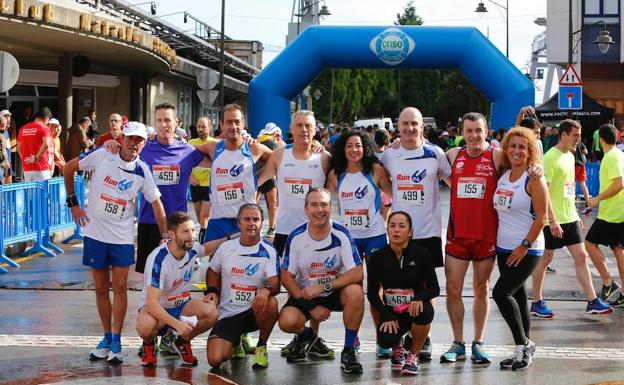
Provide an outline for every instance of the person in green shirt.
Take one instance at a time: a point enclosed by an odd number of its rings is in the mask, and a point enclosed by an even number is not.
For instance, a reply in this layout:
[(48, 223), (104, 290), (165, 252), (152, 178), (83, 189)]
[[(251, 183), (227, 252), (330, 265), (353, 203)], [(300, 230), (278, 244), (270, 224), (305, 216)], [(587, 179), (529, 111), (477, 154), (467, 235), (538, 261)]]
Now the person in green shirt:
[(583, 243), (582, 234), (582, 225), (575, 207), (575, 162), (573, 153), (581, 138), (581, 125), (577, 121), (566, 119), (560, 123), (558, 131), (559, 142), (546, 153), (543, 158), (544, 176), (549, 186), (549, 194), (551, 202), (548, 206), (548, 223), (544, 229), (545, 251), (533, 274), (533, 295), (534, 301), (531, 307), (531, 314), (543, 318), (551, 318), (554, 313), (547, 306), (542, 296), (542, 291), (546, 268), (552, 261), (554, 254), (554, 250), (566, 247), (573, 258), (577, 278), (588, 300), (585, 312), (589, 314), (605, 314), (610, 313), (614, 310), (597, 297), (593, 287), (587, 260), (588, 255)]
[(599, 137), (599, 129), (596, 129), (593, 134), (592, 146), (593, 154), (594, 161), (597, 162), (601, 161), (604, 155), (603, 149), (600, 142)]
[(599, 128), (599, 140), (604, 153), (599, 172), (600, 188), (600, 194), (588, 201), (588, 206), (592, 208), (599, 206), (597, 219), (595, 220), (586, 236), (585, 246), (593, 262), (600, 274), (603, 282), (601, 298), (606, 301), (620, 292), (619, 297), (610, 304), (619, 307), (624, 306), (624, 296), (620, 291), (622, 286), (614, 281), (608, 270), (604, 256), (598, 245), (602, 244), (611, 248), (615, 256), (619, 273), (620, 279), (624, 278), (624, 252), (622, 245), (624, 238), (624, 186), (623, 182), (624, 174), (624, 153), (615, 147), (617, 139), (617, 130), (612, 124), (605, 124)]

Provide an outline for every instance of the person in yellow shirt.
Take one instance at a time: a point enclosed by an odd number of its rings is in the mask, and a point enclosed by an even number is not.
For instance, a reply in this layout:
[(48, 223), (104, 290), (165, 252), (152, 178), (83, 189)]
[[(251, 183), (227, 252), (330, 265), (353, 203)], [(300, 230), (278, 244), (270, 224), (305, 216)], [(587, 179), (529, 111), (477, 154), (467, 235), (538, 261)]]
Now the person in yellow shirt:
[(624, 236), (624, 186), (623, 182), (624, 176), (624, 153), (616, 147), (617, 133), (616, 127), (608, 123), (599, 127), (599, 142), (604, 153), (599, 172), (600, 191), (599, 195), (588, 200), (588, 208), (599, 206), (597, 219), (595, 220), (585, 238), (585, 246), (593, 262), (600, 274), (603, 282), (601, 297), (604, 301), (616, 296), (619, 291), (619, 296), (610, 304), (616, 307), (624, 307), (624, 296), (621, 292), (621, 285), (614, 281), (608, 270), (603, 252), (598, 248), (599, 244), (608, 246), (613, 250), (621, 280), (624, 276), (624, 252), (623, 248)]
[[(200, 227), (199, 239), (203, 241), (211, 211), (211, 207), (209, 190), (211, 170), (211, 161), (207, 158), (205, 158), (198, 166), (193, 168), (190, 179), (190, 184), (191, 198)], [(197, 126), (198, 138), (194, 138), (188, 141), (191, 145), (198, 145), (218, 141), (210, 136), (212, 128), (211, 121), (206, 117), (200, 117), (197, 122)]]

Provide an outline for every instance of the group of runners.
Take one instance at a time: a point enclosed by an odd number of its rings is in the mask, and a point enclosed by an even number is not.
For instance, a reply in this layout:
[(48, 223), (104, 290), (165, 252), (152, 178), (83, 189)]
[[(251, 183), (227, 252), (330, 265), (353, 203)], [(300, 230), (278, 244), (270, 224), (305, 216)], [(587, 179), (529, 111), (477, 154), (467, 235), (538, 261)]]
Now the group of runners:
[[(266, 344), (275, 325), (295, 337), (282, 351), (288, 362), (300, 362), (310, 355), (334, 359), (334, 353), (319, 335), (319, 326), (335, 311), (342, 312), (345, 331), (340, 363), (344, 372), (363, 372), (357, 356), (364, 309), (364, 260), (367, 267), (367, 293), (377, 337), (377, 356), (390, 358), (392, 367), (407, 375), (419, 373), (419, 361), (432, 359), (430, 332), (440, 289), (434, 269), (444, 267), (446, 278), (446, 305), (453, 332), (451, 348), (440, 357), (443, 363), (466, 359), (463, 292), (466, 273), (472, 261), (474, 299), (471, 359), (480, 365), (491, 361), (482, 341), (489, 311), (490, 277), (496, 260), (502, 275), (493, 289), (493, 297), (510, 328), (516, 345), (513, 357), (500, 362), (501, 367), (522, 370), (531, 365), (535, 344), (529, 338), (530, 315), (523, 282), (533, 273), (538, 306), (546, 307), (541, 297), (544, 271), (555, 249), (567, 246), (573, 257), (577, 276), (588, 298), (586, 313), (603, 314), (613, 311), (604, 298), (615, 296), (618, 287), (603, 263), (598, 269), (606, 273), (600, 298), (593, 290), (574, 202), (574, 158), (570, 151), (580, 138), (580, 124), (566, 120), (560, 124), (558, 152), (545, 154), (543, 167), (534, 132), (521, 126), (511, 129), (496, 150), (485, 141), (488, 129), (484, 115), (470, 112), (463, 117), (463, 136), (467, 145), (446, 152), (424, 140), (422, 114), (414, 107), (404, 108), (399, 117), (400, 141), (377, 156), (370, 137), (361, 131), (344, 131), (328, 153), (314, 139), (316, 122), (312, 111), (295, 111), (290, 126), (294, 143), (272, 150), (257, 141), (242, 138), (245, 122), (241, 106), (225, 105), (220, 122), (222, 139), (190, 144), (175, 138), (176, 108), (170, 103), (156, 106), (156, 134), (152, 139), (143, 124), (131, 121), (124, 127), (121, 144), (112, 139), (102, 147), (68, 162), (65, 171), (67, 202), (77, 223), (84, 226), (85, 242), (83, 263), (93, 269), (97, 307), (105, 336), (90, 357), (121, 363), (121, 333), (127, 305), (126, 284), (129, 267), (134, 264), (133, 202), (139, 192), (144, 195), (139, 211), (136, 271), (145, 274), (137, 321), (137, 332), (142, 339), (141, 361), (144, 366), (157, 364), (157, 335), (162, 335), (161, 347), (178, 353), (184, 365), (197, 365), (189, 341), (209, 329), (207, 359), (212, 368), (255, 349), (253, 367), (268, 367)], [(600, 205), (596, 230), (585, 240), (595, 265), (605, 258), (590, 245), (607, 244), (613, 247), (620, 267), (623, 217), (612, 205), (622, 204), (622, 153), (609, 164), (601, 194), (588, 204)], [(212, 207), (207, 227), (200, 226), (200, 240), (196, 242), (195, 223), (186, 212), (186, 191), (194, 166), (211, 168), (207, 191)], [(258, 186), (274, 179), (279, 201), (273, 245), (262, 238), (263, 210), (255, 203)], [(195, 258), (210, 256), (204, 297), (193, 299), (190, 290)], [(87, 210), (81, 208), (73, 191), (74, 173), (79, 170), (92, 171)], [(451, 186), (450, 218), (443, 252), (440, 181)], [(283, 285), (289, 297), (280, 310), (275, 297)], [(606, 127), (599, 136), (609, 150), (612, 127)], [(260, 331), (256, 349), (250, 346), (247, 333)], [(332, 196), (338, 199), (338, 217), (332, 218)], [(392, 213), (385, 222), (382, 207), (390, 205)], [(258, 160), (265, 163), (260, 172), (255, 169)], [(113, 287), (113, 302), (109, 297), (109, 286)]]

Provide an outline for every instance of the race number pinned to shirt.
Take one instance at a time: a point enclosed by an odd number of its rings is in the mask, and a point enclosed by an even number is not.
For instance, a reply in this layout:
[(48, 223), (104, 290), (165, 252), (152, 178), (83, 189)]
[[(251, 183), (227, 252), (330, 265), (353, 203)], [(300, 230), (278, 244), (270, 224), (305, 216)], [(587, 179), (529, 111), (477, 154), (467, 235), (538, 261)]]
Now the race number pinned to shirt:
[(235, 204), (241, 201), (244, 197), (243, 182), (238, 182), (236, 183), (221, 185), (217, 185), (217, 197), (219, 204), (224, 205), (230, 205)]
[(395, 306), (403, 304), (408, 304), (412, 301), (413, 293), (413, 289), (384, 289), (384, 295), (386, 302), (387, 306)]
[(257, 288), (256, 286), (251, 286), (243, 285), (232, 283), (230, 287), (230, 302), (236, 305), (245, 306), (251, 305), (256, 296)]
[(175, 185), (179, 183), (180, 177), (180, 165), (153, 165), (152, 168), (153, 174), (157, 185)]
[(323, 285), (336, 279), (338, 274), (337, 271), (329, 271), (325, 272), (311, 272), (309, 275), (309, 280), (310, 286), (319, 285)]
[(507, 212), (511, 210), (511, 204), (513, 196), (513, 191), (502, 189), (497, 189), (494, 196), (494, 208), (497, 210), (505, 211)]
[(565, 183), (563, 192), (564, 194), (564, 198), (570, 199), (574, 199), (575, 197), (575, 183)]
[(191, 299), (191, 295), (190, 291), (184, 291), (186, 292), (175, 294), (176, 295), (171, 295), (167, 297), (167, 304), (166, 308), (170, 309), (172, 308), (176, 308), (182, 305)]
[(485, 194), (487, 181), (486, 178), (476, 177), (461, 177), (458, 179), (457, 192), (457, 197), (461, 199), (483, 199)]
[(399, 204), (422, 206), (426, 205), (425, 204), (425, 194), (424, 185), (420, 184), (399, 184), (397, 187), (398, 195), (397, 199)]
[(124, 214), (126, 210), (127, 201), (123, 199), (113, 197), (109, 195), (102, 193), (97, 203), (96, 209), (97, 213), (108, 219), (119, 220), (123, 219)]
[(347, 226), (349, 229), (358, 230), (364, 230), (369, 228), (369, 224), (368, 209), (345, 209), (344, 214), (346, 228)]
[(285, 193), (286, 197), (298, 199), (304, 199), (307, 193), (311, 187), (312, 179), (286, 177), (285, 180), (286, 189)]

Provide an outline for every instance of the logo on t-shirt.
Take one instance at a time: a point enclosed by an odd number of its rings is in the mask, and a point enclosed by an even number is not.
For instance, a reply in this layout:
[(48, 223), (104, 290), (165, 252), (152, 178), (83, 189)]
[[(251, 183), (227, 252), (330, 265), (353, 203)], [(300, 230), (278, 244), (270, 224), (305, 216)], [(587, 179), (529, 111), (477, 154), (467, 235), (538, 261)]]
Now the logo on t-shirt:
[(324, 267), (329, 268), (333, 267), (335, 264), (337, 260), (337, 256), (335, 254), (330, 260), (329, 256), (324, 262)]
[(245, 272), (248, 276), (251, 276), (256, 273), (259, 269), (261, 264), (257, 263), (254, 265), (250, 264), (246, 267)]
[(236, 177), (241, 173), (242, 173), (244, 169), (244, 165), (243, 164), (237, 165), (235, 164), (230, 170), (229, 172), (231, 177)]
[(427, 170), (425, 169), (422, 171), (418, 171), (418, 170), (412, 175), (411, 180), (415, 183), (419, 183), (425, 178), (427, 174)]
[(366, 185), (362, 188), (363, 187), (358, 187), (355, 191), (355, 197), (358, 199), (363, 199), (363, 197), (367, 194), (368, 190), (368, 185)]
[(118, 182), (118, 188), (120, 191), (124, 191), (127, 190), (131, 188), (133, 184), (133, 181), (124, 179)]

